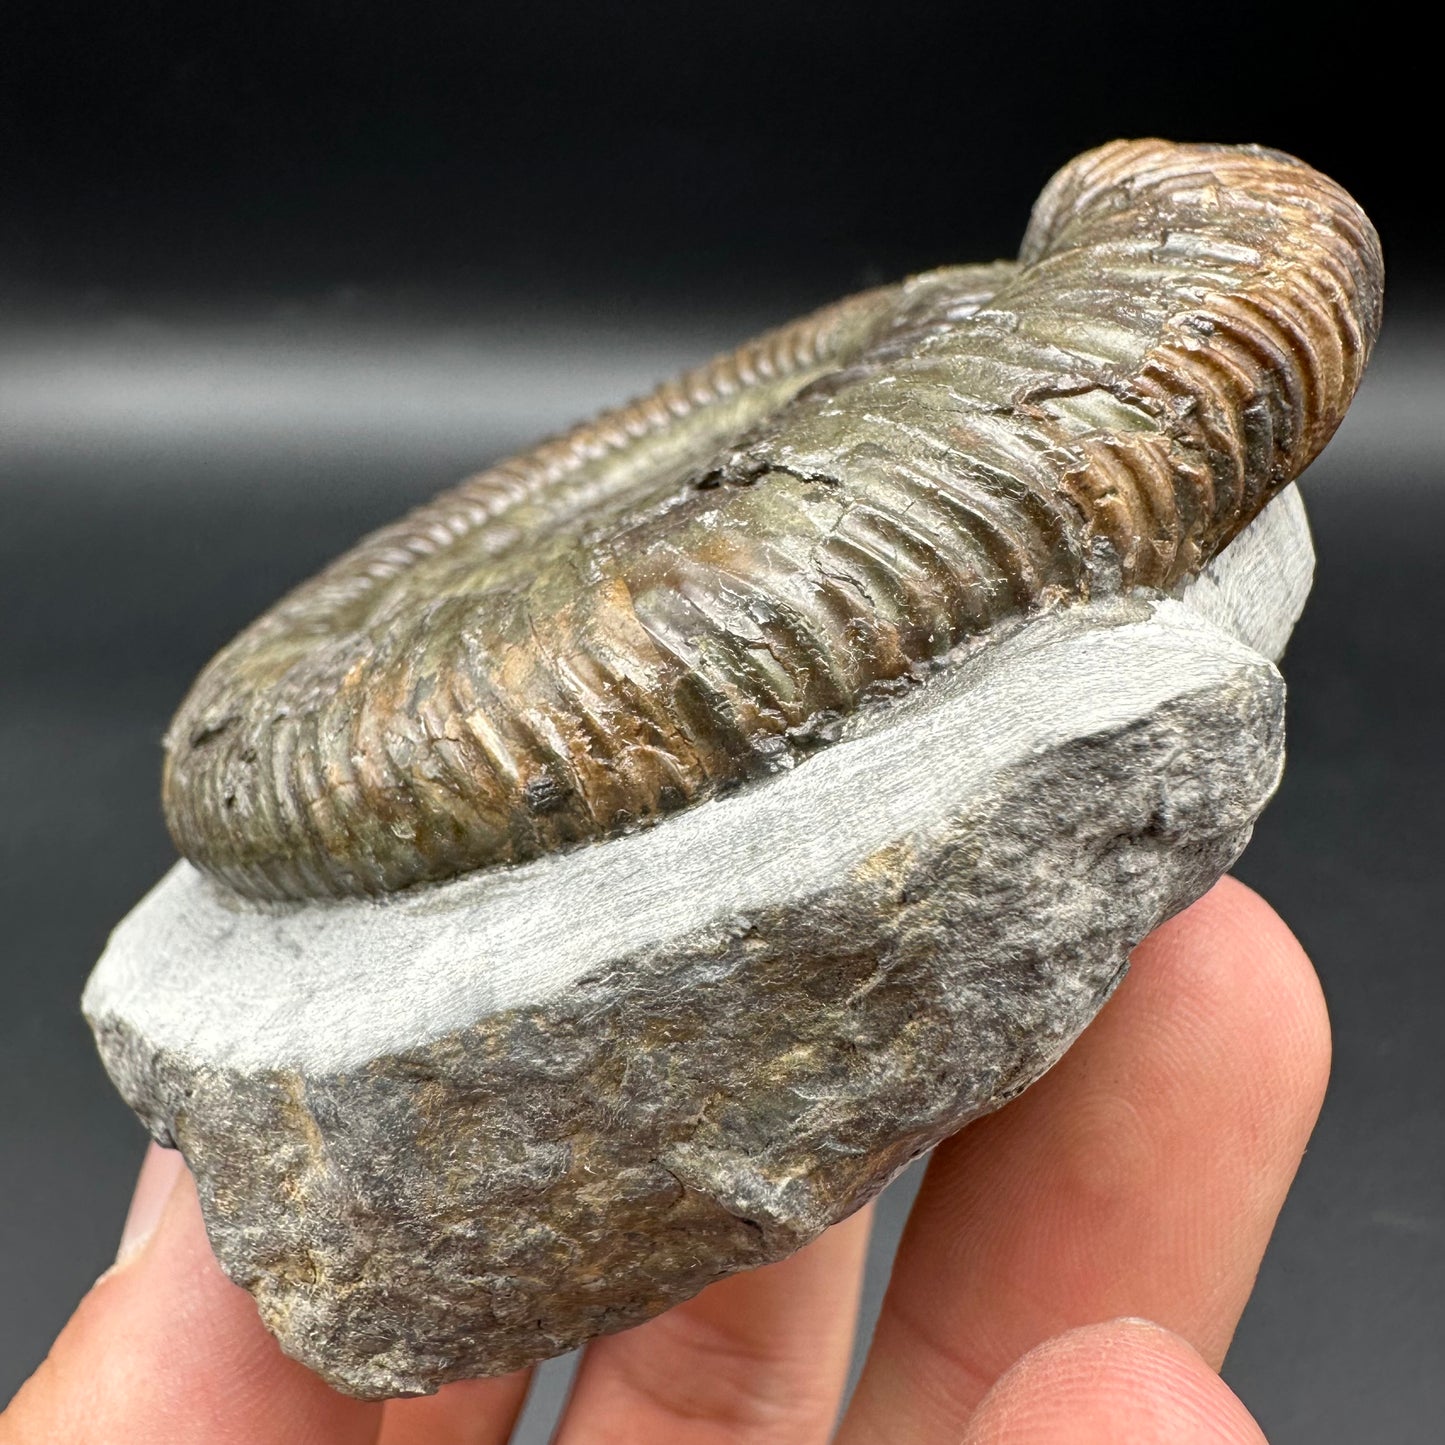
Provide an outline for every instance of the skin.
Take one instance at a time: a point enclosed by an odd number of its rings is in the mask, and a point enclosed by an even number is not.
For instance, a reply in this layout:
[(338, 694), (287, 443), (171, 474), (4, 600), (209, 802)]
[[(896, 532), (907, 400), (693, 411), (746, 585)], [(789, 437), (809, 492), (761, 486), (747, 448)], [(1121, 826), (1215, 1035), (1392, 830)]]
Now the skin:
[[(883, 1445), (1105, 1445), (1259, 1445), (1264, 1435), (1217, 1374), (1323, 1099), (1331, 1053), (1326, 1009), (1312, 966), (1286, 927), (1258, 896), (1227, 879), (1139, 947), (1126, 982), (1064, 1061), (1020, 1099), (947, 1142), (934, 1155), (903, 1241), (865, 1371), (841, 1424), (838, 1420), (870, 1221), (857, 1215), (784, 1263), (728, 1279), (657, 1319), (588, 1347), (556, 1445)], [(244, 1292), (224, 1279), (207, 1248), (194, 1188), (178, 1156), (151, 1149), (141, 1174), (117, 1263), (86, 1295), (46, 1361), (0, 1419), (0, 1445), (129, 1445), (498, 1445), (507, 1440), (525, 1399), (526, 1375), (452, 1385), (430, 1398), (376, 1405), (347, 1400), (278, 1351)]]

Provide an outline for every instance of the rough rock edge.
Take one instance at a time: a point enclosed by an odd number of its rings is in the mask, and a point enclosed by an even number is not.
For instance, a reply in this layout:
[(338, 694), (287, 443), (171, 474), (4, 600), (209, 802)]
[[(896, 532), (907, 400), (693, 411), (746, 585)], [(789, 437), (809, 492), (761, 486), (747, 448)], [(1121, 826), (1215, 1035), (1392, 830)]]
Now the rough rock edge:
[[(1240, 851), (1279, 774), (1283, 689), (1272, 667), (1170, 604), (1131, 603), (1106, 625), (1169, 635), (1180, 650), (1182, 691), (1142, 716), (1017, 760), (954, 819), (898, 839), (806, 902), (701, 922), (688, 936), (621, 958), (548, 997), (345, 1072), (218, 1068), (134, 1031), (106, 1001), (102, 962), (86, 1001), (107, 1064), (125, 1096), (157, 1132), (172, 1131), (196, 1173), (213, 1244), (229, 1274), (250, 1289), (282, 1346), (344, 1390), (370, 1398), (427, 1391), (452, 1378), (507, 1371), (655, 1314), (724, 1273), (781, 1258), (872, 1196), (903, 1165), (972, 1118), (1007, 1101), (1052, 1064), (1105, 1001), (1137, 939), (1206, 889)], [(1184, 664), (1210, 652), (1221, 665), (1206, 679)]]

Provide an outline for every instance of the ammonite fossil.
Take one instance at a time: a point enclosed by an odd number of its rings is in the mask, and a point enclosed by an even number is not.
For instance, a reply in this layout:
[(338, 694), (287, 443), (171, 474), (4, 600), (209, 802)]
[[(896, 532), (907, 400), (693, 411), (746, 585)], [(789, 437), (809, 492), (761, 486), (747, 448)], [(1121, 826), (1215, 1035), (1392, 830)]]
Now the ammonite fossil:
[(480, 476), (369, 539), (278, 605), (220, 654), (201, 676), (168, 735), (166, 813), (180, 852), (249, 897), (286, 898), (384, 892), (538, 854), (640, 824), (798, 756), (876, 691), (917, 676), (1007, 617), (1121, 588), (1174, 589), (1223, 547), (1325, 445), (1353, 396), (1379, 322), (1381, 265), (1374, 231), (1343, 190), (1305, 165), (1272, 151), (1140, 142), (1109, 145), (1067, 166), (1040, 197), (1017, 265), (946, 268), (845, 300)]
[(1283, 764), (1283, 691), (1275, 661), (1308, 592), (1313, 557), (1294, 480), (1320, 451), (1350, 404), (1380, 321), (1382, 266), (1373, 227), (1341, 188), (1297, 160), (1261, 148), (1136, 142), (1106, 145), (1063, 169), (1038, 201), (1018, 263), (944, 268), (837, 303), (470, 481), (367, 540), (259, 619), (204, 670), (167, 736), (164, 805), (183, 860), (116, 929), (83, 1002), (116, 1085), (156, 1137), (185, 1151), (218, 1258), (286, 1348), (346, 1391), (377, 1398), (512, 1369), (656, 1314), (725, 1273), (782, 1258), (874, 1195), (911, 1159), (1037, 1079), (1101, 1008), (1145, 933), (1204, 892), (1242, 850)]

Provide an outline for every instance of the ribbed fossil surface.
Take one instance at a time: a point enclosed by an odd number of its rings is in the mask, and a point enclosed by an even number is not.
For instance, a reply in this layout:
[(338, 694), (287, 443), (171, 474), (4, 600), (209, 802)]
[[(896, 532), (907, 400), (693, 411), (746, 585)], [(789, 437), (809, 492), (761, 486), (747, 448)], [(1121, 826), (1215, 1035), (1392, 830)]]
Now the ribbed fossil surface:
[(1039, 199), (1017, 265), (947, 268), (843, 301), (471, 480), (361, 544), (258, 620), (204, 670), (168, 733), (164, 803), (177, 845), (189, 859), (251, 897), (287, 898), (385, 892), (527, 857), (643, 823), (825, 743), (835, 719), (937, 666), (1006, 619), (1123, 588), (1173, 589), (1192, 576), (1320, 452), (1352, 400), (1378, 326), (1383, 273), (1376, 234), (1353, 200), (1328, 178), (1277, 151), (1147, 141), (1113, 143), (1073, 161)]

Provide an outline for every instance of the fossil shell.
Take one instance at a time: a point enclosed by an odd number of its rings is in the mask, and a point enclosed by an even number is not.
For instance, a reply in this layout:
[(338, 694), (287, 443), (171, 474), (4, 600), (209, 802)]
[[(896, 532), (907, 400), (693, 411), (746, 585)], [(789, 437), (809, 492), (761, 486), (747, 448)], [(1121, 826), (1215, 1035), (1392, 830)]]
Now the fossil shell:
[(841, 302), (469, 481), (366, 541), (266, 613), (205, 668), (168, 733), (164, 806), (183, 855), (248, 896), (280, 899), (389, 892), (615, 833), (702, 798), (825, 742), (837, 717), (951, 659), (964, 644), (1013, 617), (1127, 588), (1173, 590), (1196, 574), (1325, 445), (1353, 396), (1378, 327), (1383, 275), (1376, 234), (1354, 201), (1328, 178), (1277, 151), (1145, 141), (1113, 143), (1073, 161), (1050, 182), (1036, 206), (1017, 266), (945, 268)]

